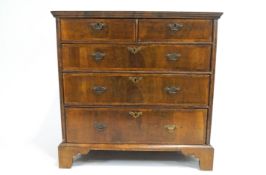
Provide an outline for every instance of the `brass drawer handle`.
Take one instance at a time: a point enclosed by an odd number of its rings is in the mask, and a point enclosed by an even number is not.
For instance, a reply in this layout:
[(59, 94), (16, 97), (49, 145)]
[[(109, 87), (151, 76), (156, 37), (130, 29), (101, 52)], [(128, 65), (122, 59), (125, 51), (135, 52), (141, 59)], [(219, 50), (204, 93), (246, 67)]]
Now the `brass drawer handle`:
[(129, 77), (129, 80), (133, 82), (135, 84), (139, 82), (139, 81), (143, 79), (143, 77)]
[(91, 25), (92, 29), (96, 31), (100, 31), (104, 29), (106, 26), (105, 24), (100, 22), (95, 22), (97, 23), (91, 23)]
[(166, 128), (169, 133), (173, 133), (175, 131), (176, 127), (176, 125), (165, 125), (164, 128)]
[(167, 59), (170, 61), (177, 61), (181, 56), (181, 54), (179, 53), (170, 53), (166, 54)]
[(138, 117), (142, 116), (142, 112), (137, 112), (131, 111), (130, 110), (129, 115), (134, 118), (140, 118)]
[(101, 123), (95, 123), (94, 126), (96, 130), (100, 132), (105, 130), (106, 129), (106, 125), (105, 125)]
[(136, 54), (143, 48), (140, 47), (128, 47), (128, 51), (133, 54), (135, 55)]
[(170, 23), (172, 24), (168, 24), (169, 29), (174, 32), (180, 31), (183, 27), (183, 24), (175, 23)]
[(105, 53), (97, 51), (98, 52), (96, 52), (91, 55), (92, 57), (95, 61), (99, 61), (104, 59)]
[(170, 86), (171, 87), (166, 87), (165, 90), (168, 94), (175, 94), (182, 89), (180, 87)]
[(100, 86), (96, 86), (91, 89), (97, 94), (101, 94), (104, 93), (107, 89), (108, 88)]

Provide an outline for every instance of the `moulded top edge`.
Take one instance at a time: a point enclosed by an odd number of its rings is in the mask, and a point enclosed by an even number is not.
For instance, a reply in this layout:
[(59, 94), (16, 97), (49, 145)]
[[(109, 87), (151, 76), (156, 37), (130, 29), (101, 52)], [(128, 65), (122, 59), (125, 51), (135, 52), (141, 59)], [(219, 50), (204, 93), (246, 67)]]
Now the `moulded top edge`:
[(69, 18), (199, 18), (218, 19), (224, 13), (220, 12), (184, 12), (164, 11), (51, 11), (54, 17)]

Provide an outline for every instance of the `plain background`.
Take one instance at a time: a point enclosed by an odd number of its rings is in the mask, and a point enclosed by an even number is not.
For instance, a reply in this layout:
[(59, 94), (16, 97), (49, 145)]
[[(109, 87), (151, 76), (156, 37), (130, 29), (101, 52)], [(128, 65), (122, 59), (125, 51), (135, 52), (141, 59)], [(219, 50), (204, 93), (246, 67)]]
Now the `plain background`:
[[(266, 35), (265, 8), (264, 1), (252, 0), (232, 1), (208, 0), (136, 0), (132, 1), (122, 0), (72, 0), (48, 0), (44, 1), (30, 0), (0, 0), (0, 157), (0, 174), (78, 174), (151, 174), (155, 175), (168, 174), (230, 174), (234, 173), (261, 174), (266, 174), (265, 164), (266, 150), (266, 130), (265, 122), (266, 88)], [(158, 156), (147, 160), (138, 160), (142, 156), (138, 154), (131, 160), (117, 157), (117, 160), (100, 158), (85, 163), (80, 159), (70, 170), (58, 169), (57, 158), (57, 146), (61, 141), (58, 80), (57, 69), (55, 21), (50, 12), (52, 10), (139, 10), (182, 11), (220, 11), (225, 13), (219, 21), (218, 43), (213, 123), (211, 142), (215, 149), (214, 171), (210, 172), (198, 171), (196, 163), (189, 159), (178, 162), (170, 157), (162, 160)], [(160, 160), (153, 161), (153, 158)]]

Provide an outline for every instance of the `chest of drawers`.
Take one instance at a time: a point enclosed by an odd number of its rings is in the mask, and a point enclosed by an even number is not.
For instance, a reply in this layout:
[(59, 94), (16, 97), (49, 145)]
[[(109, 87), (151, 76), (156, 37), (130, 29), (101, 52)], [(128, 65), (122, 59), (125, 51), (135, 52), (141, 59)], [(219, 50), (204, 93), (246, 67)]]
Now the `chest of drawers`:
[(200, 170), (212, 170), (214, 148), (210, 144), (210, 139), (214, 82), (217, 26), (217, 21), (222, 13), (188, 12), (130, 12), (56, 11), (51, 12), (56, 17), (59, 75), (63, 142), (59, 146), (59, 167), (64, 168), (71, 168), (74, 156), (79, 153), (86, 154), (91, 150), (151, 151), (179, 151), (187, 155), (193, 155), (199, 159)]

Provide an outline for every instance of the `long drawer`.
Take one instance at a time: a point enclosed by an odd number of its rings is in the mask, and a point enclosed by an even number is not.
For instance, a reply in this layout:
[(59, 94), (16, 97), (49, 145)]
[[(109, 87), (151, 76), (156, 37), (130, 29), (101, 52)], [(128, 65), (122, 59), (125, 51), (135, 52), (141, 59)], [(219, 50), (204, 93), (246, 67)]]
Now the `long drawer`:
[(206, 132), (206, 120), (207, 110), (188, 110), (166, 109), (147, 109), (129, 108), (125, 109), (119, 108), (100, 108), (96, 109), (84, 108), (65, 108), (66, 120), (66, 130), (67, 142), (72, 143), (142, 143), (165, 144), (204, 144)]
[(99, 74), (95, 73), (70, 74), (66, 73), (63, 75), (64, 99), (64, 103), (68, 105), (111, 105), (142, 104), (165, 104), (172, 105), (181, 104), (188, 105), (208, 105), (209, 83), (210, 79), (209, 75), (187, 75), (165, 74), (118, 74), (114, 73), (110, 74), (104, 73)]
[(116, 44), (112, 45), (106, 44), (64, 44), (62, 47), (62, 60), (63, 70), (133, 70), (154, 70), (161, 71), (159, 70), (170, 71), (209, 71), (210, 67), (211, 47), (210, 45), (159, 45), (152, 44), (148, 45), (132, 45)]

